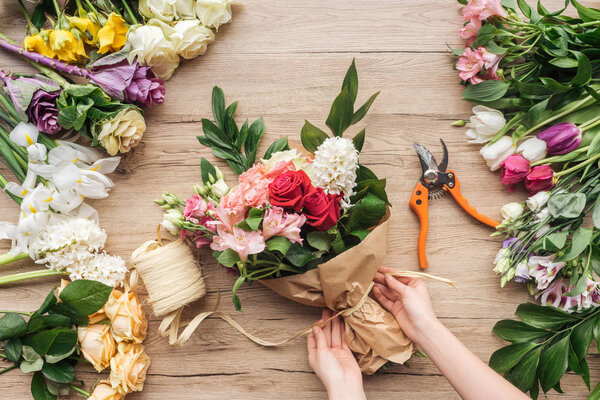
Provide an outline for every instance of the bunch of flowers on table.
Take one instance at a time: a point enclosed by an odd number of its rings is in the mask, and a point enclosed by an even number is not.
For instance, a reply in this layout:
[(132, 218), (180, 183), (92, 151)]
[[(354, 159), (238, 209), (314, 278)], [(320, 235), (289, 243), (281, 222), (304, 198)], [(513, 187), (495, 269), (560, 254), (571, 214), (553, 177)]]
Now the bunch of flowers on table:
[(283, 137), (273, 143), (261, 159), (257, 159), (257, 149), (266, 128), (262, 119), (238, 127), (234, 119), (237, 102), (226, 107), (222, 89), (213, 88), (212, 104), (215, 121), (202, 119), (203, 135), (198, 137), (200, 143), (211, 148), (214, 155), (226, 161), (238, 177), (236, 185), (230, 188), (225, 182), (222, 172), (206, 160), (201, 161), (202, 184), (194, 186), (194, 194), (186, 200), (167, 192), (157, 201), (165, 210), (163, 226), (196, 247), (213, 249), (214, 259), (237, 277), (233, 286), (233, 300), (237, 310), (242, 308), (237, 292), (244, 283), (258, 281), (284, 297), (303, 304), (329, 308), (341, 314), (346, 320), (346, 341), (357, 357), (364, 373), (373, 373), (388, 361), (402, 363), (412, 356), (413, 346), (389, 313), (368, 296), (373, 278), (385, 255), (389, 222), (385, 179), (380, 179), (358, 161), (366, 135), (364, 128), (350, 139), (343, 136), (346, 130), (363, 119), (378, 94), (372, 96), (361, 106), (355, 109), (358, 87), (358, 76), (353, 62), (344, 79), (341, 91), (333, 103), (326, 124), (334, 135), (332, 136), (306, 120), (301, 132), (302, 147)]
[[(500, 180), (512, 190), (522, 184), (529, 194), (526, 201), (506, 204), (502, 209), (503, 221), (496, 229), (505, 238), (494, 262), (494, 272), (501, 276), (501, 286), (513, 281), (524, 284), (542, 305), (523, 304), (516, 310), (521, 321), (500, 321), (494, 329), (498, 336), (515, 344), (497, 351), (489, 363), (521, 389), (536, 399), (540, 389), (545, 393), (552, 389), (560, 390), (560, 379), (568, 369), (582, 376), (587, 386), (591, 389), (585, 356), (592, 338), (600, 343), (600, 334), (593, 326), (600, 322), (600, 259), (598, 235), (600, 231), (600, 209), (598, 197), (600, 190), (600, 86), (598, 82), (598, 48), (600, 12), (576, 1), (566, 2), (563, 9), (551, 12), (539, 3), (536, 8), (522, 1), (516, 3), (496, 0), (472, 0), (463, 7), (464, 26), (458, 35), (467, 40), (466, 48), (455, 52), (459, 57), (455, 66), (464, 85), (463, 98), (476, 104), (470, 121), (457, 121), (456, 126), (467, 125), (467, 137), (471, 142), (483, 145), (480, 152), (492, 171), (500, 170)], [(578, 17), (570, 17), (563, 13), (570, 3), (574, 7)], [(600, 393), (598, 385), (591, 396)]]
[[(23, 373), (32, 375), (31, 390), (34, 399), (56, 399), (68, 395), (71, 390), (86, 398), (97, 400), (111, 399), (116, 400), (123, 399), (127, 393), (142, 390), (150, 361), (142, 343), (146, 336), (147, 321), (138, 298), (133, 289), (125, 287), (122, 291), (92, 280), (77, 280), (70, 282), (63, 280), (61, 287), (50, 292), (39, 309), (34, 312), (20, 312), (0, 311), (4, 315), (0, 320), (0, 344), (4, 359), (13, 365), (0, 369), (0, 374), (19, 368)], [(99, 372), (110, 367), (110, 377), (95, 384), (90, 394), (81, 387), (82, 382), (76, 378), (75, 367), (80, 359), (79, 354)]]
[(41, 2), (30, 12), (19, 0), (28, 23), (28, 35), (22, 44), (26, 49), (70, 64), (80, 64), (89, 63), (106, 56), (111, 59), (111, 53), (124, 54), (129, 64), (138, 64), (151, 70), (154, 75), (161, 79), (169, 79), (180, 63), (180, 59), (192, 59), (205, 53), (207, 47), (213, 40), (220, 25), (230, 22), (232, 15), (231, 0), (178, 0), (174, 1), (152, 0), (143, 0), (138, 2), (122, 1), (101, 1), (79, 0), (68, 2), (61, 6), (57, 0)]

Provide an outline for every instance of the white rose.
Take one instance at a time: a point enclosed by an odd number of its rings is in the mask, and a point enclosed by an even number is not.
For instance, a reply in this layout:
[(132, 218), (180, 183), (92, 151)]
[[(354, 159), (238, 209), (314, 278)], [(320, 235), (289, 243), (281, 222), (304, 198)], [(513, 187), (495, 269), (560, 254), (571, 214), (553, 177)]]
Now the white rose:
[[(161, 22), (157, 20), (152, 20), (146, 25), (136, 27), (132, 27), (128, 36), (128, 41), (132, 47), (127, 60), (131, 63), (137, 57), (138, 64), (146, 66), (151, 66), (153, 71), (158, 77), (166, 80), (169, 79), (179, 64), (179, 58), (172, 43), (166, 38), (162, 28), (158, 26)], [(155, 25), (148, 25), (154, 21)]]
[(174, 19), (175, 15), (175, 0), (140, 0), (138, 8), (141, 15), (149, 19), (155, 18), (166, 22), (170, 22)]
[(286, 150), (273, 153), (268, 160), (262, 159), (262, 162), (266, 169), (268, 170), (275, 166), (278, 163), (282, 161), (293, 161), (296, 169), (298, 170), (302, 169), (306, 161), (304, 157), (295, 149)]
[(501, 214), (503, 218), (503, 223), (508, 222), (512, 222), (519, 218), (522, 214), (524, 210), (523, 204), (515, 202), (511, 202), (504, 205), (501, 209)]
[(170, 35), (169, 38), (174, 45), (176, 53), (180, 56), (186, 59), (191, 59), (196, 57), (205, 53), (208, 45), (213, 41), (215, 36), (212, 30), (202, 26), (198, 20), (180, 20), (174, 27), (175, 32)]
[(515, 153), (515, 146), (513, 145), (512, 138), (507, 136), (504, 136), (494, 143), (492, 144), (488, 144), (482, 148), (481, 147), (480, 153), (485, 160), (491, 171), (497, 170), (501, 165), (504, 160), (509, 156)]
[(178, 19), (195, 19), (196, 15), (194, 8), (195, 8), (195, 0), (175, 0), (174, 9), (175, 7), (175, 13)]
[(534, 137), (527, 140), (520, 144), (517, 149), (517, 153), (520, 153), (525, 158), (532, 163), (541, 160), (545, 158), (547, 154), (547, 146), (545, 141), (538, 139)]
[(145, 121), (142, 115), (136, 108), (129, 107), (124, 109), (113, 118), (102, 123), (97, 139), (110, 155), (115, 155), (118, 153), (124, 153), (128, 152), (139, 143), (146, 129)]
[(203, 25), (209, 28), (213, 28), (218, 30), (219, 26), (229, 22), (232, 17), (231, 6), (234, 2), (234, 0), (197, 0), (195, 9), (197, 18), (201, 21)]
[(526, 202), (527, 206), (531, 211), (536, 212), (540, 210), (547, 202), (549, 200), (550, 194), (549, 192), (545, 191), (541, 191), (532, 196), (528, 198)]
[(494, 109), (480, 105), (473, 107), (472, 111), (475, 115), (470, 118), (470, 123), (466, 125), (469, 129), (465, 132), (471, 143), (485, 143), (489, 141), (505, 126), (506, 122), (503, 113)]

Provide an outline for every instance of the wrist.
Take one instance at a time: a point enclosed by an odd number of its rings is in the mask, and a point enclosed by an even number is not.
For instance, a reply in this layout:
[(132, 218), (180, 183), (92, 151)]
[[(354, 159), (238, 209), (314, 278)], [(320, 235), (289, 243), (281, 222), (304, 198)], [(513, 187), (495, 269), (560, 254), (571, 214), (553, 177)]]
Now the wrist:
[(446, 331), (446, 327), (436, 318), (428, 320), (421, 324), (418, 329), (418, 333), (413, 340), (420, 349), (426, 353), (431, 346), (436, 342), (438, 337), (444, 332)]
[(327, 388), (328, 400), (366, 400), (366, 396), (362, 387), (358, 387), (354, 389), (346, 387), (337, 387), (332, 389)]

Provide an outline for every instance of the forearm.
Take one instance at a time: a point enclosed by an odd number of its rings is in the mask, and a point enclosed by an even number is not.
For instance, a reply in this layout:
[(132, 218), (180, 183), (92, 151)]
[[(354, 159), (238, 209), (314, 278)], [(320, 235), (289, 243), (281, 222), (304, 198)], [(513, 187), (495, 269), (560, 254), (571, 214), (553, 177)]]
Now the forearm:
[(342, 387), (337, 387), (330, 390), (327, 388), (328, 400), (366, 400), (366, 396), (362, 387), (354, 389), (350, 389)]
[(471, 352), (443, 325), (438, 321), (434, 321), (418, 342), (420, 348), (432, 361), (464, 400), (479, 400), (485, 393), (485, 398), (490, 400), (521, 399), (529, 399), (525, 395), (494, 371)]

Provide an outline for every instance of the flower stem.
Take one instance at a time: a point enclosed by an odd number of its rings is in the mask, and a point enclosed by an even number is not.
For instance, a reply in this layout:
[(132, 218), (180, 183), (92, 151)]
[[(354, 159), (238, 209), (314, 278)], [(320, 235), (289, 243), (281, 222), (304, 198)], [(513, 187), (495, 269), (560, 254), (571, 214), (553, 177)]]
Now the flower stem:
[[(22, 203), (22, 199), (12, 194), (13, 193), (6, 192), (9, 196), (10, 197), (19, 205)], [(0, 188), (3, 189), (6, 187), (7, 181), (5, 177), (1, 174), (0, 175)]]
[(589, 121), (582, 126), (580, 126), (580, 131), (583, 132), (584, 132), (600, 124), (600, 116), (596, 118), (590, 121)]
[(576, 103), (574, 106), (567, 109), (562, 112), (557, 114), (546, 120), (539, 123), (525, 132), (524, 131), (523, 137), (524, 137), (533, 132), (541, 127), (562, 117), (576, 110), (583, 105), (593, 98), (592, 96), (586, 96), (584, 99)]
[(600, 158), (600, 153), (576, 165), (566, 170), (561, 171), (555, 174), (556, 179), (557, 178), (566, 174), (568, 174), (577, 170), (591, 163)]
[(579, 28), (583, 27), (592, 26), (596, 25), (600, 23), (600, 20), (594, 20), (596, 21), (591, 21), (583, 23), (576, 24), (569, 26), (572, 28)]
[(77, 392), (79, 394), (86, 398), (88, 398), (92, 395), (91, 394), (83, 390), (72, 384), (69, 384), (70, 388)]
[(0, 265), (5, 265), (10, 263), (28, 258), (30, 256), (26, 253), (22, 253), (15, 255), (14, 255), (10, 253), (6, 253), (8, 254), (1, 255), (0, 258)]
[(134, 24), (138, 24), (139, 22), (136, 18), (131, 9), (129, 5), (127, 0), (121, 0), (121, 1), (124, 6), (126, 10), (128, 15), (131, 19)]
[(22, 121), (22, 116), (18, 113), (9, 99), (6, 95), (4, 91), (5, 90), (0, 90), (0, 102), (8, 112), (10, 115), (17, 123)]
[(34, 313), (33, 312), (29, 312), (13, 311), (0, 310), (0, 314), (4, 314), (11, 313), (18, 314), (26, 316), (30, 316)]
[(31, 21), (31, 17), (29, 13), (23, 3), (22, 0), (18, 0), (19, 5), (22, 10), (26, 20), (31, 30), (32, 26), (34, 29), (35, 27)]
[(68, 273), (54, 270), (39, 270), (23, 273), (15, 274), (3, 277), (0, 277), (0, 285), (18, 282), (35, 278), (51, 276), (68, 275)]
[(0, 374), (2, 374), (11, 370), (17, 368), (17, 365), (13, 365), (11, 366), (10, 366), (1, 370), (0, 369)]

